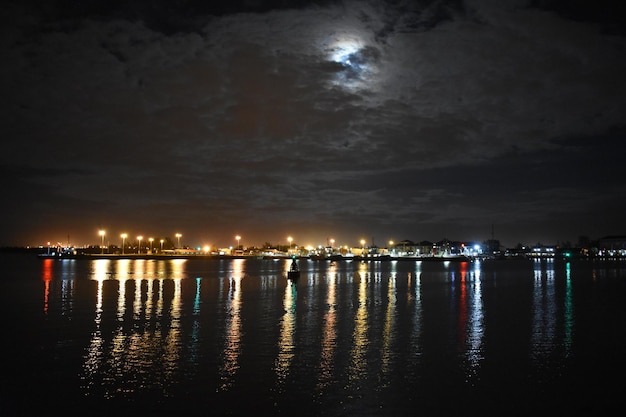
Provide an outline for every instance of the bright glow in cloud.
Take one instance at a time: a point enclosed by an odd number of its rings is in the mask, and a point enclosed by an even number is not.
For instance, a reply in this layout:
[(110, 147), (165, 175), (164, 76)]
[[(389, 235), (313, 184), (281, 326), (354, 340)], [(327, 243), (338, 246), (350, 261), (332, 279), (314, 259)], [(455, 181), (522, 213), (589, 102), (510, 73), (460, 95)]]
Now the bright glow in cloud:
[(328, 50), (330, 59), (335, 62), (344, 64), (345, 65), (351, 65), (350, 60), (351, 57), (364, 47), (363, 42), (359, 38), (352, 36), (342, 36), (329, 45)]
[(339, 65), (333, 81), (333, 84), (350, 89), (371, 89), (373, 86), (373, 77), (376, 73), (376, 64), (380, 53), (374, 48), (366, 44), (358, 35), (344, 35), (338, 36), (330, 42), (325, 50), (328, 60)]

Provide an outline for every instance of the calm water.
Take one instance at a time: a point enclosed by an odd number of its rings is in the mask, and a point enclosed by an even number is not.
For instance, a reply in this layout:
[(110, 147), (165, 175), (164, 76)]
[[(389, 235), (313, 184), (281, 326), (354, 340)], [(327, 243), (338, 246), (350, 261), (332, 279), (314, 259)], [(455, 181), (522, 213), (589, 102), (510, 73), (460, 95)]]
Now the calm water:
[(354, 262), (331, 263), (300, 260), (302, 275), (296, 286), (286, 280), (288, 261), (250, 260), (40, 260), (32, 255), (0, 254), (0, 290), (3, 354), (0, 416), (129, 415), (231, 415), (346, 416), (478, 416), (605, 415), (625, 405), (626, 337), (626, 263), (498, 261), (484, 263)]

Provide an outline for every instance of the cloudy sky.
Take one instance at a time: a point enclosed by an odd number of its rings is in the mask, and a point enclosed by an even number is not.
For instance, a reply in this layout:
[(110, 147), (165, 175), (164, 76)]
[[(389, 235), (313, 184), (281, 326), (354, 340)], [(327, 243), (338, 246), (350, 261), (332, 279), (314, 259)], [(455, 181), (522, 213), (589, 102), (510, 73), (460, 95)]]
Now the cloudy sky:
[(505, 245), (568, 242), (626, 233), (626, 19), (606, 1), (484, 1), (199, 1), (133, 1), (25, 0), (3, 6), (0, 71), (2, 143), (0, 169), (3, 198), (0, 245), (34, 245), (71, 240), (74, 245), (99, 244), (98, 230), (105, 229), (110, 244), (121, 244), (120, 233), (169, 238), (181, 232), (183, 245), (231, 245), (240, 234), (242, 244), (284, 243), (290, 235), (298, 245), (324, 243), (330, 238), (341, 244), (357, 245), (361, 238), (383, 247), (389, 239), (483, 241), (493, 236)]

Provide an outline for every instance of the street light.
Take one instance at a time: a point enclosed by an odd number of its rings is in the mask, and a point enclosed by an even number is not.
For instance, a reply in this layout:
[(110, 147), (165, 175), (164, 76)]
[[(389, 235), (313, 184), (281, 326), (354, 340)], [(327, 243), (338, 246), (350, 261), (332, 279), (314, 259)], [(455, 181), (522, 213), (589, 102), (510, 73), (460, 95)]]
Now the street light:
[(180, 239), (182, 236), (183, 235), (179, 233), (175, 233), (177, 234), (175, 235), (177, 239), (177, 247), (180, 248)]
[(141, 242), (143, 238), (142, 236), (139, 236), (137, 237), (138, 241), (138, 254), (142, 253), (141, 252)]
[(150, 237), (149, 239), (150, 245), (150, 252), (152, 255), (153, 249), (153, 244), (154, 238)]
[(238, 241), (237, 248), (238, 249), (240, 249), (240, 243), (239, 245), (241, 237), (242, 236), (237, 235), (236, 237), (237, 243)]
[(100, 229), (99, 234), (101, 237), (101, 252), (103, 255), (104, 251), (104, 243), (105, 231)]
[(160, 249), (162, 253), (163, 249), (164, 239), (160, 239)]
[(291, 252), (291, 248), (292, 242), (293, 240), (291, 236), (290, 235), (287, 239), (289, 243), (289, 248), (288, 253)]
[(121, 234), (122, 242), (122, 254), (124, 254), (125, 239), (127, 238), (127, 234), (126, 233), (122, 233), (124, 234)]
[(364, 256), (365, 251), (364, 248), (365, 240), (363, 239), (361, 239), (360, 242), (362, 246), (362, 249), (361, 256)]

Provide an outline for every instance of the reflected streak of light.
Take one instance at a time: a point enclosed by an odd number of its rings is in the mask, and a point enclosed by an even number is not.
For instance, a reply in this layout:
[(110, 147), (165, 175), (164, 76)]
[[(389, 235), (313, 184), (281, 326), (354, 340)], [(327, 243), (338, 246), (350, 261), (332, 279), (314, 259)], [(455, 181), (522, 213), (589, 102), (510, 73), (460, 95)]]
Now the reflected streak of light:
[(118, 292), (118, 296), (117, 313), (118, 321), (123, 321), (125, 313), (126, 306), (125, 302), (126, 282), (127, 281), (124, 277), (118, 280), (119, 284)]
[(142, 259), (138, 259), (133, 261), (133, 278), (136, 279), (140, 279), (144, 277), (145, 276), (146, 260)]
[(146, 292), (146, 300), (144, 308), (145, 312), (145, 314), (144, 312), (146, 318), (150, 318), (153, 312), (153, 305), (154, 289), (153, 291), (155, 279), (148, 279), (147, 281)]
[(174, 279), (180, 279), (185, 277), (185, 268), (187, 260), (185, 259), (175, 259), (171, 261), (172, 273), (171, 271), (170, 277)]
[(327, 304), (328, 309), (324, 316), (324, 324), (321, 344), (320, 373), (317, 388), (322, 389), (329, 385), (332, 380), (334, 371), (333, 360), (336, 347), (337, 334), (336, 333), (337, 320), (336, 305), (336, 289), (337, 285), (336, 266), (328, 271), (328, 276), (327, 281), (328, 285)]
[(151, 260), (146, 263), (146, 270), (144, 275), (140, 278), (145, 279), (153, 278), (155, 277), (155, 273), (157, 266), (157, 262), (159, 261)]
[(469, 362), (472, 375), (475, 375), (482, 359), (484, 358), (483, 354), (484, 326), (484, 316), (482, 296), (482, 291), (480, 275), (480, 269), (476, 268), (473, 273), (470, 273), (471, 283), (473, 290), (471, 294), (471, 300), (468, 306), (469, 310), (468, 336), (467, 345), (468, 343), (467, 354), (467, 358)]
[(102, 274), (96, 274), (95, 278), (97, 281), (97, 291), (95, 311), (95, 317), (94, 321), (96, 328), (92, 335), (89, 346), (86, 353), (83, 368), (84, 375), (82, 388), (89, 390), (94, 382), (94, 376), (101, 367), (103, 359), (103, 349), (104, 341), (100, 327), (102, 317), (103, 289), (103, 285), (105, 278)]
[(545, 279), (542, 269), (541, 260), (536, 260), (534, 271), (535, 278), (533, 296), (533, 305), (534, 313), (532, 327), (531, 354), (535, 357), (542, 357), (548, 354), (553, 347), (554, 342), (555, 322), (556, 318), (555, 313), (554, 263), (550, 260), (546, 260), (546, 264)]
[(50, 283), (52, 279), (52, 266), (54, 261), (51, 259), (44, 259), (42, 267), (42, 279), (44, 282), (44, 309), (43, 311), (46, 316), (48, 313), (49, 305), (50, 287)]
[(194, 316), (195, 316), (199, 315), (200, 311), (201, 293), (201, 286), (202, 278), (197, 276), (196, 281), (196, 292), (194, 300), (193, 311)]
[(121, 279), (125, 279), (129, 278), (130, 274), (131, 264), (129, 259), (120, 259), (115, 262), (116, 269), (115, 274), (115, 275), (118, 280)]
[(164, 280), (165, 279), (162, 278), (158, 279), (158, 296), (156, 306), (155, 317), (160, 318), (162, 317), (163, 311), (164, 300), (163, 297), (164, 284)]
[(354, 319), (354, 329), (352, 339), (352, 347), (350, 357), (350, 366), (349, 381), (357, 381), (366, 377), (366, 354), (369, 341), (367, 336), (368, 326), (367, 295), (367, 266), (364, 264), (360, 264), (358, 274), (360, 278), (358, 294), (358, 300), (359, 304)]
[(387, 302), (387, 307), (383, 335), (382, 358), (382, 370), (383, 375), (387, 375), (390, 371), (391, 365), (391, 359), (393, 352), (393, 340), (396, 333), (395, 329), (396, 309), (396, 278), (395, 274), (392, 274), (388, 281)]
[(280, 392), (289, 374), (291, 365), (295, 354), (296, 311), (296, 306), (297, 292), (296, 285), (288, 279), (283, 300), (284, 314), (281, 321), (281, 325), (280, 338), (278, 344), (279, 351), (275, 364), (275, 370), (277, 375), (279, 391)]
[(413, 292), (412, 296), (413, 306), (412, 324), (411, 333), (411, 356), (417, 360), (421, 355), (421, 341), (420, 343), (422, 324), (422, 308), (421, 277), (422, 271), (418, 268), (415, 273), (414, 279), (409, 273), (409, 279), (413, 284)]
[(201, 289), (202, 277), (196, 277), (196, 290), (193, 307), (193, 322), (191, 334), (191, 339), (190, 352), (189, 359), (192, 364), (197, 364), (200, 339), (199, 335), (200, 331), (200, 319), (201, 293)]
[[(168, 315), (167, 322), (157, 322), (157, 329), (151, 328), (148, 320), (145, 329), (135, 325), (130, 326), (123, 323), (126, 311), (126, 296), (129, 273), (129, 264), (116, 265), (119, 272), (117, 292), (118, 296), (115, 319), (119, 321), (108, 347), (100, 330), (103, 311), (103, 302), (108, 263), (96, 263), (94, 274), (98, 284), (95, 322), (96, 326), (84, 358), (82, 380), (82, 387), (88, 394), (95, 389), (101, 390), (104, 398), (112, 398), (119, 395), (125, 395), (138, 390), (158, 388), (162, 390), (162, 395), (168, 395), (167, 388), (175, 383), (175, 373), (179, 367), (181, 342), (182, 291), (183, 263), (174, 268), (173, 274), (178, 277), (173, 279), (174, 290), (170, 301), (166, 299), (165, 282), (169, 282), (169, 278), (159, 279), (158, 290), (154, 288), (155, 279), (145, 274), (142, 262), (130, 264), (134, 268), (135, 284), (133, 307), (133, 316), (136, 321), (141, 320), (142, 301), (145, 300), (146, 320), (156, 311), (156, 317)], [(158, 300), (156, 310), (153, 307), (154, 291), (158, 291)], [(147, 297), (141, 296), (145, 290)]]
[(180, 346), (181, 326), (180, 322), (182, 305), (181, 294), (181, 275), (178, 275), (179, 278), (174, 278), (174, 292), (170, 310), (170, 328), (165, 340), (165, 350), (163, 358), (166, 377), (170, 378), (174, 373), (176, 369), (180, 354), (179, 350)]
[(241, 287), (244, 259), (233, 259), (233, 275), (229, 280), (229, 289), (226, 310), (226, 330), (223, 354), (223, 362), (220, 371), (221, 385), (220, 390), (229, 390), (234, 384), (234, 378), (239, 368), (239, 358), (241, 346)]
[(103, 281), (103, 280), (107, 279), (107, 275), (110, 268), (111, 261), (107, 259), (98, 259), (93, 261), (92, 266), (93, 264), (93, 275), (92, 279), (99, 281)]
[(337, 282), (338, 278), (337, 271), (337, 263), (332, 263), (328, 268), (326, 281), (328, 290), (326, 298), (326, 304), (328, 309), (324, 315), (324, 327), (322, 331), (322, 350), (320, 356), (320, 373), (317, 388), (322, 389), (328, 385), (332, 379), (334, 370), (333, 360), (337, 343)]
[(72, 313), (74, 296), (74, 283), (75, 273), (74, 269), (76, 264), (73, 260), (65, 260), (61, 262), (62, 296), (62, 315), (69, 315)]
[(568, 261), (566, 264), (566, 280), (565, 305), (565, 331), (564, 342), (566, 353), (565, 351), (566, 356), (570, 356), (571, 354), (573, 337), (574, 317), (573, 296), (572, 292), (571, 273), (571, 265)]
[(467, 340), (467, 297), (466, 278), (467, 272), (465, 268), (463, 268), (464, 264), (462, 264), (460, 272), (461, 277), (460, 280), (460, 289), (458, 313), (457, 324), (458, 337), (457, 338), (457, 347), (458, 351), (463, 351), (465, 348), (465, 344)]
[(135, 279), (135, 297), (133, 307), (133, 316), (134, 320), (138, 320), (141, 318), (142, 298), (142, 279)]

